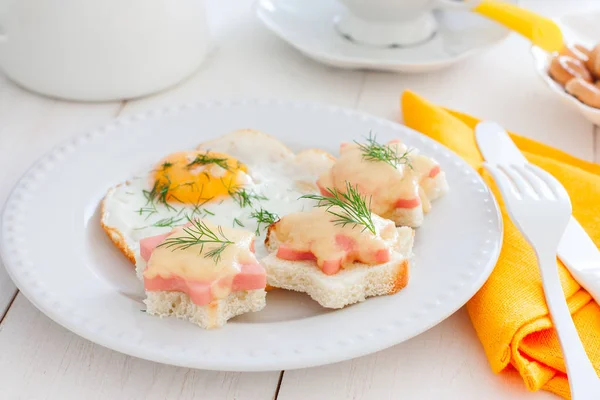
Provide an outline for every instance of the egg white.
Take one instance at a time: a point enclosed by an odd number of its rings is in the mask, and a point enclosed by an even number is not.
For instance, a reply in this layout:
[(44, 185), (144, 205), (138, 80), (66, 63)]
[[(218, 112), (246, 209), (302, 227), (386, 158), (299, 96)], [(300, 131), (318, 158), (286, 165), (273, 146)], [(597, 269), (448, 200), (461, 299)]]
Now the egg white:
[(103, 202), (102, 224), (107, 228), (115, 230), (120, 234), (126, 245), (135, 255), (137, 269), (139, 277), (146, 266), (140, 255), (139, 242), (143, 238), (169, 232), (173, 226), (182, 225), (187, 222), (186, 216), (205, 218), (218, 225), (243, 229), (258, 233), (255, 243), (256, 253), (259, 258), (268, 255), (263, 244), (267, 226), (263, 223), (259, 227), (255, 218), (250, 217), (253, 212), (262, 208), (281, 217), (285, 215), (312, 207), (314, 201), (300, 198), (304, 194), (319, 193), (315, 183), (320, 173), (330, 168), (334, 160), (328, 154), (319, 150), (309, 150), (296, 155), (276, 139), (259, 132), (245, 130), (234, 132), (200, 146), (199, 149), (220, 152), (236, 158), (247, 166), (248, 170), (243, 187), (247, 191), (255, 194), (260, 197), (252, 200), (252, 206), (241, 207), (238, 201), (226, 195), (206, 203), (200, 207), (177, 203), (169, 203), (169, 207), (154, 201), (153, 212), (147, 211), (148, 201), (143, 192), (152, 190), (153, 166), (149, 166), (146, 170), (124, 183), (110, 189)]

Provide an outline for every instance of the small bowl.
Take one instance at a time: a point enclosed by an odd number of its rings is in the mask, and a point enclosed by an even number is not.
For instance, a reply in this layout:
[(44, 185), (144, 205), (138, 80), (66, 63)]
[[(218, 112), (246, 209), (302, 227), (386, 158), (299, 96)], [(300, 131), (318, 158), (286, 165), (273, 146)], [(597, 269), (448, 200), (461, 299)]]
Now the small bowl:
[[(600, 42), (600, 11), (591, 11), (591, 12), (568, 15), (554, 21), (560, 26), (567, 44), (581, 44), (590, 47), (590, 48)], [(600, 108), (591, 107), (583, 103), (565, 91), (563, 87), (552, 79), (548, 73), (549, 66), (553, 55), (536, 46), (532, 46), (531, 51), (534, 61), (534, 65), (538, 74), (552, 91), (558, 96), (567, 104), (576, 109), (587, 119), (592, 123), (600, 126)]]

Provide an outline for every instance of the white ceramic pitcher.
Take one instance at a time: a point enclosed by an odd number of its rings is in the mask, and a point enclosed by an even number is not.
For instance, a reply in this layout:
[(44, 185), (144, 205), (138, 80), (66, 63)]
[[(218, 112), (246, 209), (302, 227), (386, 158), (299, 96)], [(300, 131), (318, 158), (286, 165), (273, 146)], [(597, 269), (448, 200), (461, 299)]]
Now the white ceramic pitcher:
[(203, 0), (0, 0), (0, 68), (13, 80), (24, 87), (49, 96), (73, 100), (92, 101), (118, 100), (138, 97), (165, 89), (177, 83), (194, 72), (204, 60), (208, 47), (208, 33)]

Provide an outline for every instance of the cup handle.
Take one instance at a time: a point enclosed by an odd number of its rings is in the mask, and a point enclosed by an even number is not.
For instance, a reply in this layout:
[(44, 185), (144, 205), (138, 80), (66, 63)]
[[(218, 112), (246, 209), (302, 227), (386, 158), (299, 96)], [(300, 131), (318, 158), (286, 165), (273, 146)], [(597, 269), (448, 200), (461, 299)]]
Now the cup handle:
[(472, 9), (484, 0), (463, 0), (459, 1), (455, 0), (437, 0), (438, 6), (445, 8), (468, 10)]

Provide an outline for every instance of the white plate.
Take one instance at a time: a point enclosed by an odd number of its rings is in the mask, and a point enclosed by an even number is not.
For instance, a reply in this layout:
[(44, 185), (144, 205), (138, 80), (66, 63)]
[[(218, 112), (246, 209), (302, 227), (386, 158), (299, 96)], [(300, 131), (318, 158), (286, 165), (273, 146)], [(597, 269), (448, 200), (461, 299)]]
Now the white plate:
[(384, 70), (411, 73), (421, 73), (445, 68), (501, 41), (508, 35), (509, 31), (502, 26), (473, 13), (460, 11), (440, 10), (435, 12), (439, 25), (439, 30), (433, 38), (423, 44), (400, 48), (380, 48), (355, 44), (339, 34), (334, 25), (334, 18), (342, 12), (342, 5), (335, 0), (259, 0), (256, 9), (257, 16), (269, 29), (291, 45), (306, 55), (320, 62), (340, 68)]
[[(570, 44), (579, 43), (591, 47), (600, 42), (600, 11), (595, 12), (591, 11), (584, 14), (576, 14), (565, 16), (555, 21), (561, 28), (566, 42)], [(531, 50), (536, 71), (549, 88), (556, 95), (567, 105), (577, 110), (587, 119), (592, 123), (600, 126), (600, 109), (588, 106), (566, 92), (563, 87), (556, 82), (547, 74), (552, 56), (553, 55), (534, 45)]]
[[(437, 324), (461, 307), (482, 285), (495, 265), (501, 244), (502, 226), (494, 198), (476, 172), (456, 155), (430, 139), (401, 125), (354, 111), (321, 105), (265, 101), (205, 103), (166, 109), (120, 120), (76, 138), (54, 149), (35, 164), (18, 183), (8, 200), (3, 216), (1, 249), (6, 268), (23, 294), (43, 312), (58, 323), (93, 342), (130, 355), (169, 364), (214, 370), (279, 370), (327, 364), (375, 352), (408, 339)], [(408, 286), (396, 295), (374, 298), (339, 311), (326, 311), (304, 295), (281, 290), (268, 293), (266, 310), (231, 320), (223, 329), (206, 331), (186, 322), (174, 319), (160, 319), (141, 312), (143, 292), (130, 264), (105, 236), (99, 225), (98, 204), (109, 187), (128, 178), (133, 172), (170, 152), (190, 148), (207, 139), (247, 126), (275, 135), (296, 150), (318, 146), (335, 154), (341, 141), (361, 138), (372, 130), (384, 141), (398, 137), (438, 160), (446, 173), (451, 189), (448, 195), (436, 202), (424, 225), (417, 231), (414, 262)]]

